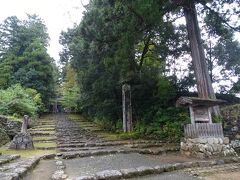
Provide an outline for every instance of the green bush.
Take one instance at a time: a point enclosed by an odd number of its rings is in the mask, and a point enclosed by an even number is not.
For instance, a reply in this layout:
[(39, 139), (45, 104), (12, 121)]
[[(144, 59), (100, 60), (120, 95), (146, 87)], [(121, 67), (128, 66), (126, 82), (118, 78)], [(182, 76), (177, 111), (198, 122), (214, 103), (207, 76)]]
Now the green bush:
[(143, 121), (137, 123), (135, 127), (135, 132), (136, 132), (142, 137), (153, 139), (163, 140), (172, 141), (178, 141), (183, 135), (183, 126), (190, 121), (188, 114), (185, 110), (177, 108), (168, 108), (166, 109), (159, 109), (155, 115), (154, 116), (153, 120), (149, 121), (152, 123), (148, 123), (146, 119)]
[(27, 89), (18, 84), (17, 84), (13, 86), (12, 86), (5, 90), (0, 90), (0, 114), (5, 115), (7, 115), (17, 117), (21, 117), (26, 114), (33, 117), (37, 115), (43, 108), (42, 100), (40, 95), (36, 90), (27, 88)]

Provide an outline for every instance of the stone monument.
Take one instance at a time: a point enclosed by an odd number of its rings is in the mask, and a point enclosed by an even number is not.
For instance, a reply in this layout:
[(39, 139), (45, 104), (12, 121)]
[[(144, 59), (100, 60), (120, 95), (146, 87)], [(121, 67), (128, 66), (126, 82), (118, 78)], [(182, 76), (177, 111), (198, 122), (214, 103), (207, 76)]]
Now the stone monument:
[(24, 115), (21, 131), (21, 132), (16, 135), (11, 142), (9, 148), (12, 149), (34, 149), (32, 137), (31, 137), (30, 133), (27, 132), (27, 129), (29, 121), (29, 116), (25, 115)]
[(122, 87), (122, 95), (123, 111), (123, 131), (126, 132), (131, 132), (132, 130), (132, 113), (131, 96), (131, 88), (129, 84), (123, 84)]
[(212, 123), (211, 108), (217, 105), (223, 104), (226, 101), (220, 100), (206, 99), (195, 97), (181, 97), (177, 100), (176, 105), (178, 107), (188, 107), (190, 112), (191, 124), (186, 124), (184, 128), (184, 137), (181, 142), (181, 153), (185, 155), (190, 156), (201, 158), (204, 158), (218, 156), (229, 156), (236, 155), (236, 152), (230, 147), (229, 143), (229, 139), (223, 135), (223, 129), (221, 123)]

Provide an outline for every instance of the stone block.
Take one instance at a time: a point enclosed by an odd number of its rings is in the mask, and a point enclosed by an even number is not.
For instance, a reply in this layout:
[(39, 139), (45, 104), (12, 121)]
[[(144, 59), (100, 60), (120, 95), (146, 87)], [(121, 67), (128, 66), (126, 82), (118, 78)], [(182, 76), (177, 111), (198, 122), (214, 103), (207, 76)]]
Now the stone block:
[(121, 169), (120, 172), (122, 173), (123, 177), (124, 177), (128, 178), (133, 177), (137, 174), (138, 174), (138, 173), (137, 169), (133, 168), (128, 168), (130, 169)]
[(223, 144), (223, 139), (221, 138), (219, 138), (219, 144)]
[(208, 138), (207, 141), (207, 143), (212, 144), (214, 143), (214, 139), (212, 138)]
[(18, 134), (17, 134), (11, 142), (9, 148), (12, 149), (34, 149), (33, 142), (32, 138), (29, 133), (20, 133)]
[(96, 173), (96, 178), (99, 179), (103, 179), (101, 180), (106, 179), (115, 179), (120, 178), (122, 177), (122, 173), (120, 171), (116, 170), (104, 170), (106, 171), (101, 171)]
[(96, 177), (94, 176), (81, 176), (79, 177), (78, 177), (74, 180), (96, 180)]
[(224, 137), (223, 142), (223, 144), (227, 145), (228, 143), (229, 145), (229, 138), (228, 137)]
[(154, 172), (154, 168), (145, 166), (141, 166), (141, 167), (136, 168), (140, 175), (145, 175), (150, 174)]
[(219, 142), (218, 138), (213, 138), (213, 143), (215, 144), (219, 144)]
[(157, 165), (157, 166), (154, 167), (154, 168), (156, 171), (156, 173), (160, 173), (164, 172), (164, 167), (162, 166)]

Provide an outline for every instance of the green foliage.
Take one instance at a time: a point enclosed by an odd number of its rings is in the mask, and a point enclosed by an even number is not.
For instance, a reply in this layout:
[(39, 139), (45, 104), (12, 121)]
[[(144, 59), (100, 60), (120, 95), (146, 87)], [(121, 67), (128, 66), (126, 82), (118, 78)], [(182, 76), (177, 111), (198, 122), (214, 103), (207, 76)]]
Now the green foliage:
[(23, 88), (21, 85), (17, 84), (10, 87), (5, 90), (0, 90), (0, 114), (4, 115), (8, 115), (17, 117), (21, 117), (26, 114), (32, 117), (37, 115), (37, 113), (43, 110), (43, 106), (40, 95), (36, 90), (27, 88)]
[(73, 111), (77, 111), (78, 110), (78, 106), (79, 92), (79, 88), (76, 79), (76, 74), (73, 68), (70, 67), (72, 66), (68, 66), (66, 69), (66, 75), (63, 83), (62, 92), (62, 98), (63, 96), (62, 103), (63, 107), (69, 110)]
[(153, 119), (150, 123), (145, 120), (145, 121), (138, 122), (136, 125), (135, 130), (139, 135), (141, 137), (146, 137), (154, 139), (163, 139), (171, 141), (178, 141), (183, 135), (183, 128), (184, 124), (186, 124), (190, 122), (189, 118), (188, 113), (181, 109), (173, 108), (168, 108), (166, 109), (159, 109), (155, 115), (154, 115)]
[(35, 15), (28, 15), (28, 19), (21, 21), (16, 16), (8, 17), (0, 26), (0, 71), (2, 72), (0, 75), (0, 86), (5, 89), (11, 86), (18, 83), (27, 88), (31, 88), (36, 90), (40, 93), (44, 103), (47, 105), (49, 101), (50, 97), (54, 96), (54, 75), (55, 65), (50, 57), (47, 52), (48, 38), (47, 30), (41, 19)]
[[(99, 121), (102, 127), (109, 130), (118, 129), (119, 119), (122, 119), (122, 84), (126, 82), (131, 85), (133, 113), (134, 123), (137, 122), (135, 132), (142, 136), (147, 135), (154, 138), (160, 138), (179, 139), (182, 134), (183, 129), (182, 125), (188, 120), (187, 114), (177, 109), (168, 107), (173, 107), (178, 96), (189, 91), (189, 87), (194, 85), (194, 76), (190, 73), (189, 77), (184, 76), (181, 81), (177, 77), (176, 66), (182, 62), (185, 55), (190, 54), (185, 25), (176, 25), (174, 21), (183, 15), (180, 7), (170, 4), (170, 1), (143, 0), (118, 0), (114, 1), (104, 0), (91, 0), (86, 8), (81, 23), (66, 32), (62, 32), (60, 41), (63, 46), (63, 50), (61, 54), (61, 58), (65, 80), (65, 93), (64, 95), (66, 106), (77, 108), (81, 113)], [(225, 24), (229, 20), (214, 11), (224, 8), (218, 6), (222, 2), (206, 1), (194, 1), (201, 4), (202, 11), (198, 13), (207, 18), (203, 18), (208, 32), (220, 36), (222, 35), (231, 42), (228, 46), (225, 43), (219, 44), (218, 53), (214, 56), (219, 59), (219, 64), (227, 66), (227, 62), (220, 63), (220, 52), (227, 52), (227, 57), (231, 51), (226, 51), (226, 47), (230, 47), (234, 44), (231, 38), (232, 32)], [(69, 63), (75, 72), (77, 85), (69, 86), (66, 84), (72, 84), (70, 79), (67, 77), (69, 72)], [(237, 72), (238, 64), (236, 56), (232, 55), (228, 64), (234, 64), (234, 71)], [(225, 1), (221, 4), (232, 4), (232, 1)], [(214, 17), (217, 21), (212, 22), (210, 17)], [(221, 32), (216, 29), (215, 27), (222, 27)], [(173, 71), (175, 75), (169, 76)]]

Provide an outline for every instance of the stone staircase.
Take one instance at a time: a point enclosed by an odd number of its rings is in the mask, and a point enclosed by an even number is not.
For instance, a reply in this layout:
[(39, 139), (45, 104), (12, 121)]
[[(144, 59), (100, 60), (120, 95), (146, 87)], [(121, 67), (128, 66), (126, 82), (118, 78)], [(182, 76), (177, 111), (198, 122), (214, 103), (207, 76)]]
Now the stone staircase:
[(34, 148), (38, 150), (55, 150), (56, 148), (56, 138), (55, 133), (56, 135), (55, 127), (56, 121), (54, 117), (54, 116), (49, 115), (39, 119), (38, 120), (36, 123), (29, 131), (33, 139), (34, 144)]
[[(162, 154), (168, 152), (175, 152), (179, 150), (179, 145), (172, 143), (170, 144), (159, 141), (134, 140), (107, 140), (101, 137), (101, 130), (97, 127), (93, 123), (82, 120), (76, 119), (71, 119), (66, 115), (60, 114), (56, 116), (57, 121), (56, 126), (57, 146), (57, 150), (64, 153), (70, 154), (71, 157), (74, 157), (74, 153), (77, 157), (82, 151), (83, 157), (85, 153), (86, 154), (102, 154), (109, 154), (118, 152), (125, 153), (129, 153), (133, 152), (145, 154), (155, 154), (153, 155)], [(69, 156), (65, 156), (66, 158)]]

